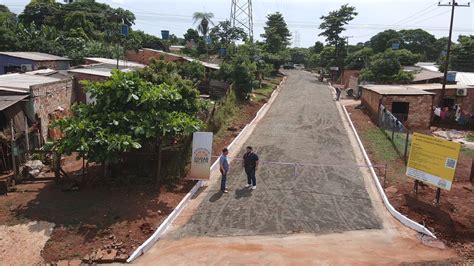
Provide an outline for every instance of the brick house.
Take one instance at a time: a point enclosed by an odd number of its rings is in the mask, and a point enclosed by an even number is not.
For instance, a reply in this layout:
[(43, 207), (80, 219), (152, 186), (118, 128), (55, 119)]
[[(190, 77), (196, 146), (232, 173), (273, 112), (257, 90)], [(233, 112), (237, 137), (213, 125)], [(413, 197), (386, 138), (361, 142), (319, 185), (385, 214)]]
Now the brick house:
[(8, 73), (18, 73), (38, 70), (42, 69), (67, 70), (70, 66), (70, 59), (53, 55), (43, 53), (33, 52), (0, 52), (0, 75)]
[(212, 71), (220, 70), (220, 66), (218, 64), (206, 62), (194, 59), (189, 57), (171, 53), (153, 49), (144, 48), (137, 51), (127, 51), (126, 56), (127, 60), (147, 65), (151, 62), (152, 59), (158, 59), (162, 58), (166, 61), (171, 62), (183, 63), (190, 62), (194, 62), (192, 61), (198, 62), (206, 68), (207, 72)]
[[(459, 84), (446, 84), (445, 95), (443, 105), (450, 107), (456, 104), (462, 105), (462, 108), (471, 113), (474, 113), (474, 86), (465, 85)], [(434, 105), (438, 105), (440, 101), (441, 95), (442, 84), (438, 83), (433, 83), (431, 84), (424, 84), (410, 85), (410, 87), (434, 93), (435, 94), (434, 101)]]
[(67, 112), (70, 108), (73, 102), (73, 81), (69, 76), (61, 74), (55, 71), (50, 71), (46, 75), (44, 71), (36, 72), (36, 71), (23, 74), (12, 74), (0, 75), (0, 95), (28, 95), (26, 105), (25, 103), (24, 112), (31, 124), (38, 124), (42, 141), (49, 139), (48, 128), (50, 121), (50, 117), (55, 111), (60, 110)]
[[(74, 102), (90, 103), (91, 101), (89, 94), (85, 92), (82, 82), (83, 81), (102, 82), (108, 80), (112, 75), (113, 70), (116, 69), (116, 60), (112, 59), (100, 58), (88, 58), (86, 61), (93, 64), (79, 66), (68, 70), (68, 74), (69, 74), (74, 78), (73, 82), (74, 92)], [(124, 72), (126, 72), (145, 67), (145, 65), (119, 60), (119, 69)], [(102, 63), (96, 63), (98, 62), (104, 62)]]
[(432, 109), (433, 105), (434, 93), (412, 88), (407, 86), (389, 85), (364, 85), (362, 88), (362, 95), (361, 102), (368, 108), (372, 121), (377, 121), (380, 109), (380, 105), (384, 106), (400, 120), (407, 128), (424, 130), (430, 127)]

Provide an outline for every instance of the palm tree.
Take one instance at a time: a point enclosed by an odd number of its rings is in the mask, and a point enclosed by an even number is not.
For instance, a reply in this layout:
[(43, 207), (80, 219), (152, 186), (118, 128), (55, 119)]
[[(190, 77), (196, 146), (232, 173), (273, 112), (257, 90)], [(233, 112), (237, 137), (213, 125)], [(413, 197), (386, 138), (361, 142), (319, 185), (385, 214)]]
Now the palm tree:
[(209, 24), (215, 25), (214, 24), (211, 19), (214, 17), (214, 14), (210, 12), (196, 12), (193, 14), (194, 24), (199, 23), (197, 28), (200, 33), (205, 37), (206, 37), (209, 30)]

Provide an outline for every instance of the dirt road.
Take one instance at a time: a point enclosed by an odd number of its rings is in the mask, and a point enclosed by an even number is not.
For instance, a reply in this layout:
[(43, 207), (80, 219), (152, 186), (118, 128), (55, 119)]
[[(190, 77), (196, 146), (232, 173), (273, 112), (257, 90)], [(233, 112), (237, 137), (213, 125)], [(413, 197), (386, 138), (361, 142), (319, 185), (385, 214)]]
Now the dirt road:
[(172, 230), (146, 254), (135, 262), (142, 264), (219, 264), (246, 263), (269, 264), (308, 263), (374, 263), (383, 262), (396, 263), (447, 259), (453, 257), (453, 253), (425, 247), (414, 237), (414, 233), (401, 228), (395, 222), (387, 223), (388, 216), (381, 206), (367, 190), (367, 179), (357, 166), (352, 143), (327, 85), (318, 82), (310, 73), (299, 71), (290, 71), (288, 80), (269, 110), (255, 127), (252, 134), (241, 143), (239, 151), (231, 151), (236, 158), (241, 158), (245, 146), (253, 145), (263, 162), (257, 173), (257, 189), (253, 191), (244, 188), (246, 177), (238, 161), (232, 163), (228, 183), (231, 193), (222, 195), (219, 191), (218, 175), (214, 175), (213, 181), (190, 205), (175, 223)]

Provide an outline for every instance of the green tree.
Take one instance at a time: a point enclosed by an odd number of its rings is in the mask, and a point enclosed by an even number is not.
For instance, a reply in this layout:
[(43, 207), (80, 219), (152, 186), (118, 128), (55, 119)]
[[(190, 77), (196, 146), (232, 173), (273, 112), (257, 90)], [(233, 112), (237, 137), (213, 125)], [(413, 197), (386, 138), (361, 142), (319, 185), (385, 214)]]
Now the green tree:
[(185, 79), (193, 81), (193, 83), (198, 84), (205, 79), (206, 74), (206, 70), (204, 66), (200, 63), (195, 61), (191, 61), (193, 62), (189, 62), (183, 63), (178, 65), (178, 71), (179, 75)]
[(326, 42), (330, 45), (335, 47), (334, 56), (337, 66), (343, 68), (343, 62), (345, 54), (345, 41), (344, 36), (341, 35), (345, 30), (344, 26), (346, 25), (357, 16), (358, 13), (355, 11), (355, 7), (350, 6), (347, 4), (341, 6), (338, 10), (332, 11), (326, 16), (321, 17), (322, 22), (319, 27), (322, 31), (319, 35), (326, 37)]
[(375, 53), (380, 53), (384, 52), (387, 48), (391, 48), (393, 43), (402, 43), (402, 37), (400, 33), (394, 30), (389, 29), (378, 33), (372, 37), (371, 38), (369, 42), (371, 47)]
[(304, 64), (306, 65), (309, 60), (309, 50), (306, 48), (294, 48), (290, 49), (291, 62), (292, 62), (295, 64)]
[(397, 53), (388, 48), (384, 53), (379, 53), (371, 57), (369, 67), (362, 70), (359, 77), (360, 80), (371, 81), (379, 83), (408, 83), (413, 79), (413, 75), (410, 73), (404, 72), (398, 58)]
[(325, 46), (319, 55), (319, 61), (318, 66), (321, 67), (325, 68), (336, 65), (335, 63), (336, 61), (334, 57), (335, 51), (336, 51), (335, 47), (331, 46)]
[(225, 21), (219, 22), (216, 26), (211, 29), (210, 32), (211, 39), (213, 39), (215, 44), (221, 47), (227, 47), (231, 44), (239, 40), (244, 40), (247, 38), (247, 34), (245, 32), (242, 28), (232, 26), (230, 21)]
[(324, 48), (324, 44), (322, 42), (318, 41), (313, 45), (313, 46), (309, 48), (310, 52), (313, 53), (319, 54), (323, 49)]
[(278, 12), (276, 13), (267, 15), (266, 25), (264, 28), (264, 32), (261, 36), (264, 40), (265, 46), (265, 50), (270, 53), (276, 54), (286, 49), (290, 43), (291, 35), (289, 31), (288, 27), (282, 14)]
[(32, 0), (25, 8), (23, 12), (19, 15), (19, 19), (21, 23), (28, 25), (34, 22), (36, 25), (41, 26), (44, 24), (53, 23), (52, 19), (57, 13), (58, 15), (61, 5), (54, 0)]
[(435, 36), (421, 29), (411, 29), (409, 30), (403, 30), (399, 31), (403, 44), (402, 48), (406, 49), (415, 54), (420, 54), (421, 58), (419, 59), (428, 60), (436, 60), (439, 56), (434, 45), (436, 41)]
[(197, 42), (202, 39), (197, 30), (191, 28), (187, 30), (187, 31), (184, 35), (184, 40), (188, 42), (192, 40), (196, 42)]
[(474, 72), (474, 35), (464, 36), (466, 35), (461, 35), (458, 39), (458, 43), (453, 46), (452, 47), (450, 62), (450, 70), (466, 72)]
[(402, 66), (412, 66), (419, 62), (422, 56), (419, 54), (415, 54), (410, 51), (406, 49), (399, 49), (401, 50), (396, 50), (394, 51), (399, 61)]
[[(187, 83), (162, 83), (158, 84), (144, 80), (138, 73), (134, 72), (125, 73), (116, 71), (108, 81), (95, 83), (85, 82), (85, 88), (96, 101), (92, 104), (79, 104), (73, 108), (74, 116), (58, 121), (56, 125), (62, 130), (65, 136), (54, 144), (55, 150), (62, 154), (69, 154), (78, 151), (81, 156), (92, 162), (108, 162), (115, 163), (119, 162), (123, 153), (134, 149), (138, 149), (150, 143), (158, 143), (162, 145), (175, 142), (181, 138), (197, 130), (203, 125), (196, 117), (196, 113), (199, 108), (199, 100), (197, 91)], [(170, 81), (176, 78), (164, 73), (155, 72), (155, 74), (169, 76), (165, 79)], [(149, 69), (145, 71), (154, 71)]]
[(348, 69), (354, 69), (359, 70), (364, 68), (368, 66), (369, 59), (374, 53), (373, 49), (368, 47), (366, 47), (356, 52), (349, 54), (345, 60), (345, 68)]

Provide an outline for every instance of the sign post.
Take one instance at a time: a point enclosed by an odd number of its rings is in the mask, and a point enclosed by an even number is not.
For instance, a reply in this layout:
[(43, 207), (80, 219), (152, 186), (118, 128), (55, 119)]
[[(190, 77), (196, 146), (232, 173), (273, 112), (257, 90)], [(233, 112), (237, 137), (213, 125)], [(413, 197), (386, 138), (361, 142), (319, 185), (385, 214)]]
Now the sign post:
[(198, 180), (210, 180), (210, 171), (212, 151), (213, 133), (211, 132), (195, 132), (193, 135), (192, 153), (191, 168), (189, 179)]
[(437, 187), (436, 200), (438, 205), (441, 189), (450, 191), (453, 181), (456, 167), (461, 147), (461, 144), (434, 137), (417, 133), (414, 133), (411, 146), (407, 167), (406, 175), (415, 179), (415, 192), (416, 194), (418, 180), (419, 181), (430, 184)]

